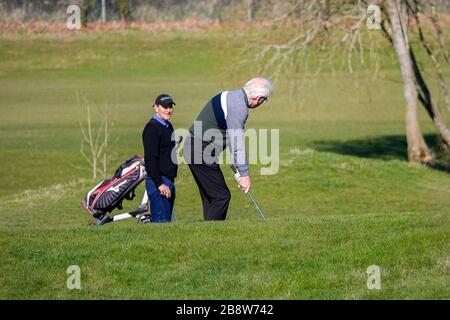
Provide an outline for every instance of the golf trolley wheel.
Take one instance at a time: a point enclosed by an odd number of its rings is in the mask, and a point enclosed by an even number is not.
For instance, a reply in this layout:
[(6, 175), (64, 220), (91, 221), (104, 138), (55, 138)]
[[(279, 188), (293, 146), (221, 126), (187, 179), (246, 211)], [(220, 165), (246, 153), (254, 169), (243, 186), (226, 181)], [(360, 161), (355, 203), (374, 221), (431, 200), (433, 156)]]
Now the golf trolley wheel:
[(147, 224), (147, 223), (151, 223), (150, 215), (148, 213), (146, 214), (141, 214), (136, 216), (137, 220), (138, 223)]
[(95, 224), (98, 226), (103, 225), (105, 224), (113, 221), (113, 217), (105, 215), (102, 216), (98, 218), (96, 216), (95, 220)]

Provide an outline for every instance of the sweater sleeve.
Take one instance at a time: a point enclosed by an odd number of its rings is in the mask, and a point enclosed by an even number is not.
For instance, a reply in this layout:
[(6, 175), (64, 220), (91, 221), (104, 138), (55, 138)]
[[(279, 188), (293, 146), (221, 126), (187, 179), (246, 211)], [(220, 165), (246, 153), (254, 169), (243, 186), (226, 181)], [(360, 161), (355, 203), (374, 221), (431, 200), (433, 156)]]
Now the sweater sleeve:
[(228, 115), (226, 119), (227, 125), (228, 142), (231, 156), (235, 165), (242, 176), (249, 176), (249, 170), (246, 155), (246, 149), (244, 135), (244, 128), (248, 115), (248, 111), (247, 107), (240, 97), (240, 100), (229, 94), (227, 98)]
[(160, 139), (159, 134), (155, 127), (151, 125), (147, 125), (144, 129), (142, 136), (144, 149), (144, 158), (146, 170), (147, 174), (151, 177), (157, 187), (163, 184), (162, 180), (161, 175), (159, 156), (159, 149)]

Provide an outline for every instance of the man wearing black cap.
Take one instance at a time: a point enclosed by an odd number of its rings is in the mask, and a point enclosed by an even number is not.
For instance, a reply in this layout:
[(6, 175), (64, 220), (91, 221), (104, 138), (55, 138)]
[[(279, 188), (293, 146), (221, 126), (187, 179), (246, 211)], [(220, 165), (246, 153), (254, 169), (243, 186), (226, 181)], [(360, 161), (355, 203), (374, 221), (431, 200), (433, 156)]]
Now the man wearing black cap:
[(147, 174), (146, 183), (146, 188), (150, 201), (151, 222), (156, 223), (165, 223), (171, 221), (175, 197), (175, 188), (174, 181), (177, 174), (178, 165), (172, 161), (171, 156), (172, 151), (175, 146), (175, 141), (172, 140), (173, 126), (169, 121), (172, 116), (175, 103), (170, 95), (162, 94), (156, 98), (153, 106), (155, 113), (151, 119), (146, 125), (142, 134), (145, 165)]

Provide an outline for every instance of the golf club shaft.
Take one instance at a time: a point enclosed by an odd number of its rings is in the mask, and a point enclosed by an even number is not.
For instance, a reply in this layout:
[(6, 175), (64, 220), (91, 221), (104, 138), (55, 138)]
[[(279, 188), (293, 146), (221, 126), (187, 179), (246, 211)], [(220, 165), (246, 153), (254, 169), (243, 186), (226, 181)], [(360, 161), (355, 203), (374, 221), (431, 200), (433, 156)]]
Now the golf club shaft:
[(262, 211), (254, 198), (250, 192), (247, 193), (249, 197), (252, 201), (256, 208), (262, 219), (265, 220), (265, 217)]
[[(255, 206), (259, 214), (264, 221), (265, 219), (265, 217), (262, 211), (254, 198), (250, 192), (247, 192), (247, 194)], [(235, 174), (239, 172), (235, 166), (233, 165), (230, 166), (232, 170)]]

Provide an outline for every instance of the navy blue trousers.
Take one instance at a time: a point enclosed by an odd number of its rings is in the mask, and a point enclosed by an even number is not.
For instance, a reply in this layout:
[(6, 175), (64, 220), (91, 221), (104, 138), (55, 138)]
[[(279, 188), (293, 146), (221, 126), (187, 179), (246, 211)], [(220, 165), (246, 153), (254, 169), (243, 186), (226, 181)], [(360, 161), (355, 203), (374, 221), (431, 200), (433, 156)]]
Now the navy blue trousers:
[(159, 190), (156, 186), (154, 182), (151, 178), (147, 176), (146, 179), (146, 188), (150, 203), (151, 223), (166, 223), (171, 222), (172, 218), (172, 214), (175, 198), (175, 187), (174, 182), (165, 176), (162, 176), (162, 180), (164, 184), (168, 186), (171, 192), (171, 196), (169, 199), (162, 195), (161, 195)]

